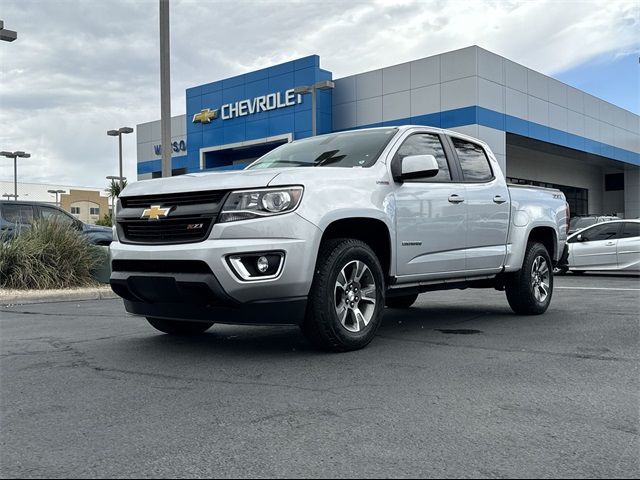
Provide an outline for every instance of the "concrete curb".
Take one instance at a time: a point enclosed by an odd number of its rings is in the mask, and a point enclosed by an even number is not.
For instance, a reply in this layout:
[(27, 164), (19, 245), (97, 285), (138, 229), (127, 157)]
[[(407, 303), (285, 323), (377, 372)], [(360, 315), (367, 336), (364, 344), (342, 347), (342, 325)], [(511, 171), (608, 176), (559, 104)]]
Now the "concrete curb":
[(102, 300), (120, 298), (108, 287), (93, 287), (91, 288), (65, 289), (51, 290), (18, 290), (0, 291), (0, 305), (17, 305), (56, 302), (85, 301), (83, 300)]

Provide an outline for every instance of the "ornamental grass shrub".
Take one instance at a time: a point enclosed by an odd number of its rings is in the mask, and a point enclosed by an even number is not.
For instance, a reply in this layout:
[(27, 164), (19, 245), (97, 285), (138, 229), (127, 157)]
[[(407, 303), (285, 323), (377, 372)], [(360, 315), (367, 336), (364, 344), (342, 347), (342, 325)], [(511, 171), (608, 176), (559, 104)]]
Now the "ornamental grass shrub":
[(0, 288), (17, 289), (46, 289), (75, 287), (92, 285), (96, 283), (91, 274), (104, 260), (104, 253), (97, 247), (89, 243), (87, 239), (75, 229), (60, 222), (50, 221), (37, 221), (28, 229), (24, 229), (12, 239), (0, 238)]

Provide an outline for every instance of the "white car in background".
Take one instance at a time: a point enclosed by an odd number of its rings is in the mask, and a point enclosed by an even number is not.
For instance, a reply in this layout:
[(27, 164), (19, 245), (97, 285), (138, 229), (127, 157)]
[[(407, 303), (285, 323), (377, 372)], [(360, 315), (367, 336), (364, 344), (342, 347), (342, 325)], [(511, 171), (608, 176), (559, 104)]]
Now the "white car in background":
[(640, 271), (640, 220), (618, 220), (596, 224), (576, 232), (568, 237), (567, 241), (568, 255), (566, 259), (566, 263), (561, 260), (559, 268), (565, 272), (569, 270), (574, 273), (583, 273), (587, 271)]

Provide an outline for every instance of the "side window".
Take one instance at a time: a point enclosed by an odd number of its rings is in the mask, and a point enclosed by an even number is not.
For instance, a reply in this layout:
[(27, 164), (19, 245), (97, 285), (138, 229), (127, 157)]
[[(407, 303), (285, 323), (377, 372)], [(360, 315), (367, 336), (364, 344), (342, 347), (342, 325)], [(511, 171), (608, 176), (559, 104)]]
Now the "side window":
[(33, 224), (33, 220), (34, 214), (33, 207), (29, 205), (11, 205), (5, 204), (2, 208), (2, 213), (5, 221), (16, 224), (29, 225)]
[(451, 138), (462, 169), (463, 177), (465, 181), (474, 182), (486, 182), (492, 180), (494, 177), (490, 166), (489, 161), (483, 148), (473, 143), (457, 138)]
[(437, 175), (423, 180), (418, 179), (412, 181), (445, 182), (451, 180), (451, 174), (442, 143), (437, 135), (424, 133), (426, 134), (414, 134), (407, 138), (397, 152), (394, 158), (403, 158), (407, 156), (418, 155), (433, 155), (437, 160), (439, 167), (439, 171)]
[(626, 222), (625, 221), (621, 238), (627, 238), (640, 237), (640, 223), (634, 222)]
[(619, 223), (605, 223), (593, 227), (583, 232), (582, 234), (584, 241), (600, 241), (612, 239), (617, 238), (620, 225)]
[(56, 209), (48, 207), (41, 207), (41, 211), (43, 219), (58, 222), (69, 225), (73, 224), (73, 219), (68, 215)]

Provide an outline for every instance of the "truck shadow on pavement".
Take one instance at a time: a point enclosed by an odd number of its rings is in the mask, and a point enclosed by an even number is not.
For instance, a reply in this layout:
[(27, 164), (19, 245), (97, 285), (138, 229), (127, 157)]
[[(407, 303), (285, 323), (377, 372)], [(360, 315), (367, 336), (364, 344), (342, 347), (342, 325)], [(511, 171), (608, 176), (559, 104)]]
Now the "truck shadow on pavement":
[[(203, 335), (188, 337), (174, 337), (149, 331), (147, 336), (131, 338), (125, 341), (137, 344), (131, 348), (144, 350), (148, 348), (150, 354), (157, 355), (159, 347), (166, 354), (181, 354), (188, 351), (196, 355), (210, 353), (235, 355), (270, 356), (290, 353), (323, 355), (327, 353), (316, 349), (305, 338), (297, 326), (244, 326), (217, 324)], [(523, 317), (513, 314), (509, 308), (495, 308), (464, 306), (442, 306), (413, 307), (405, 310), (386, 309), (381, 326), (378, 331), (378, 337), (397, 334), (427, 341), (442, 341), (445, 335), (461, 334), (466, 335), (481, 333), (493, 326), (507, 322), (525, 321)], [(377, 344), (376, 338), (368, 348)]]

